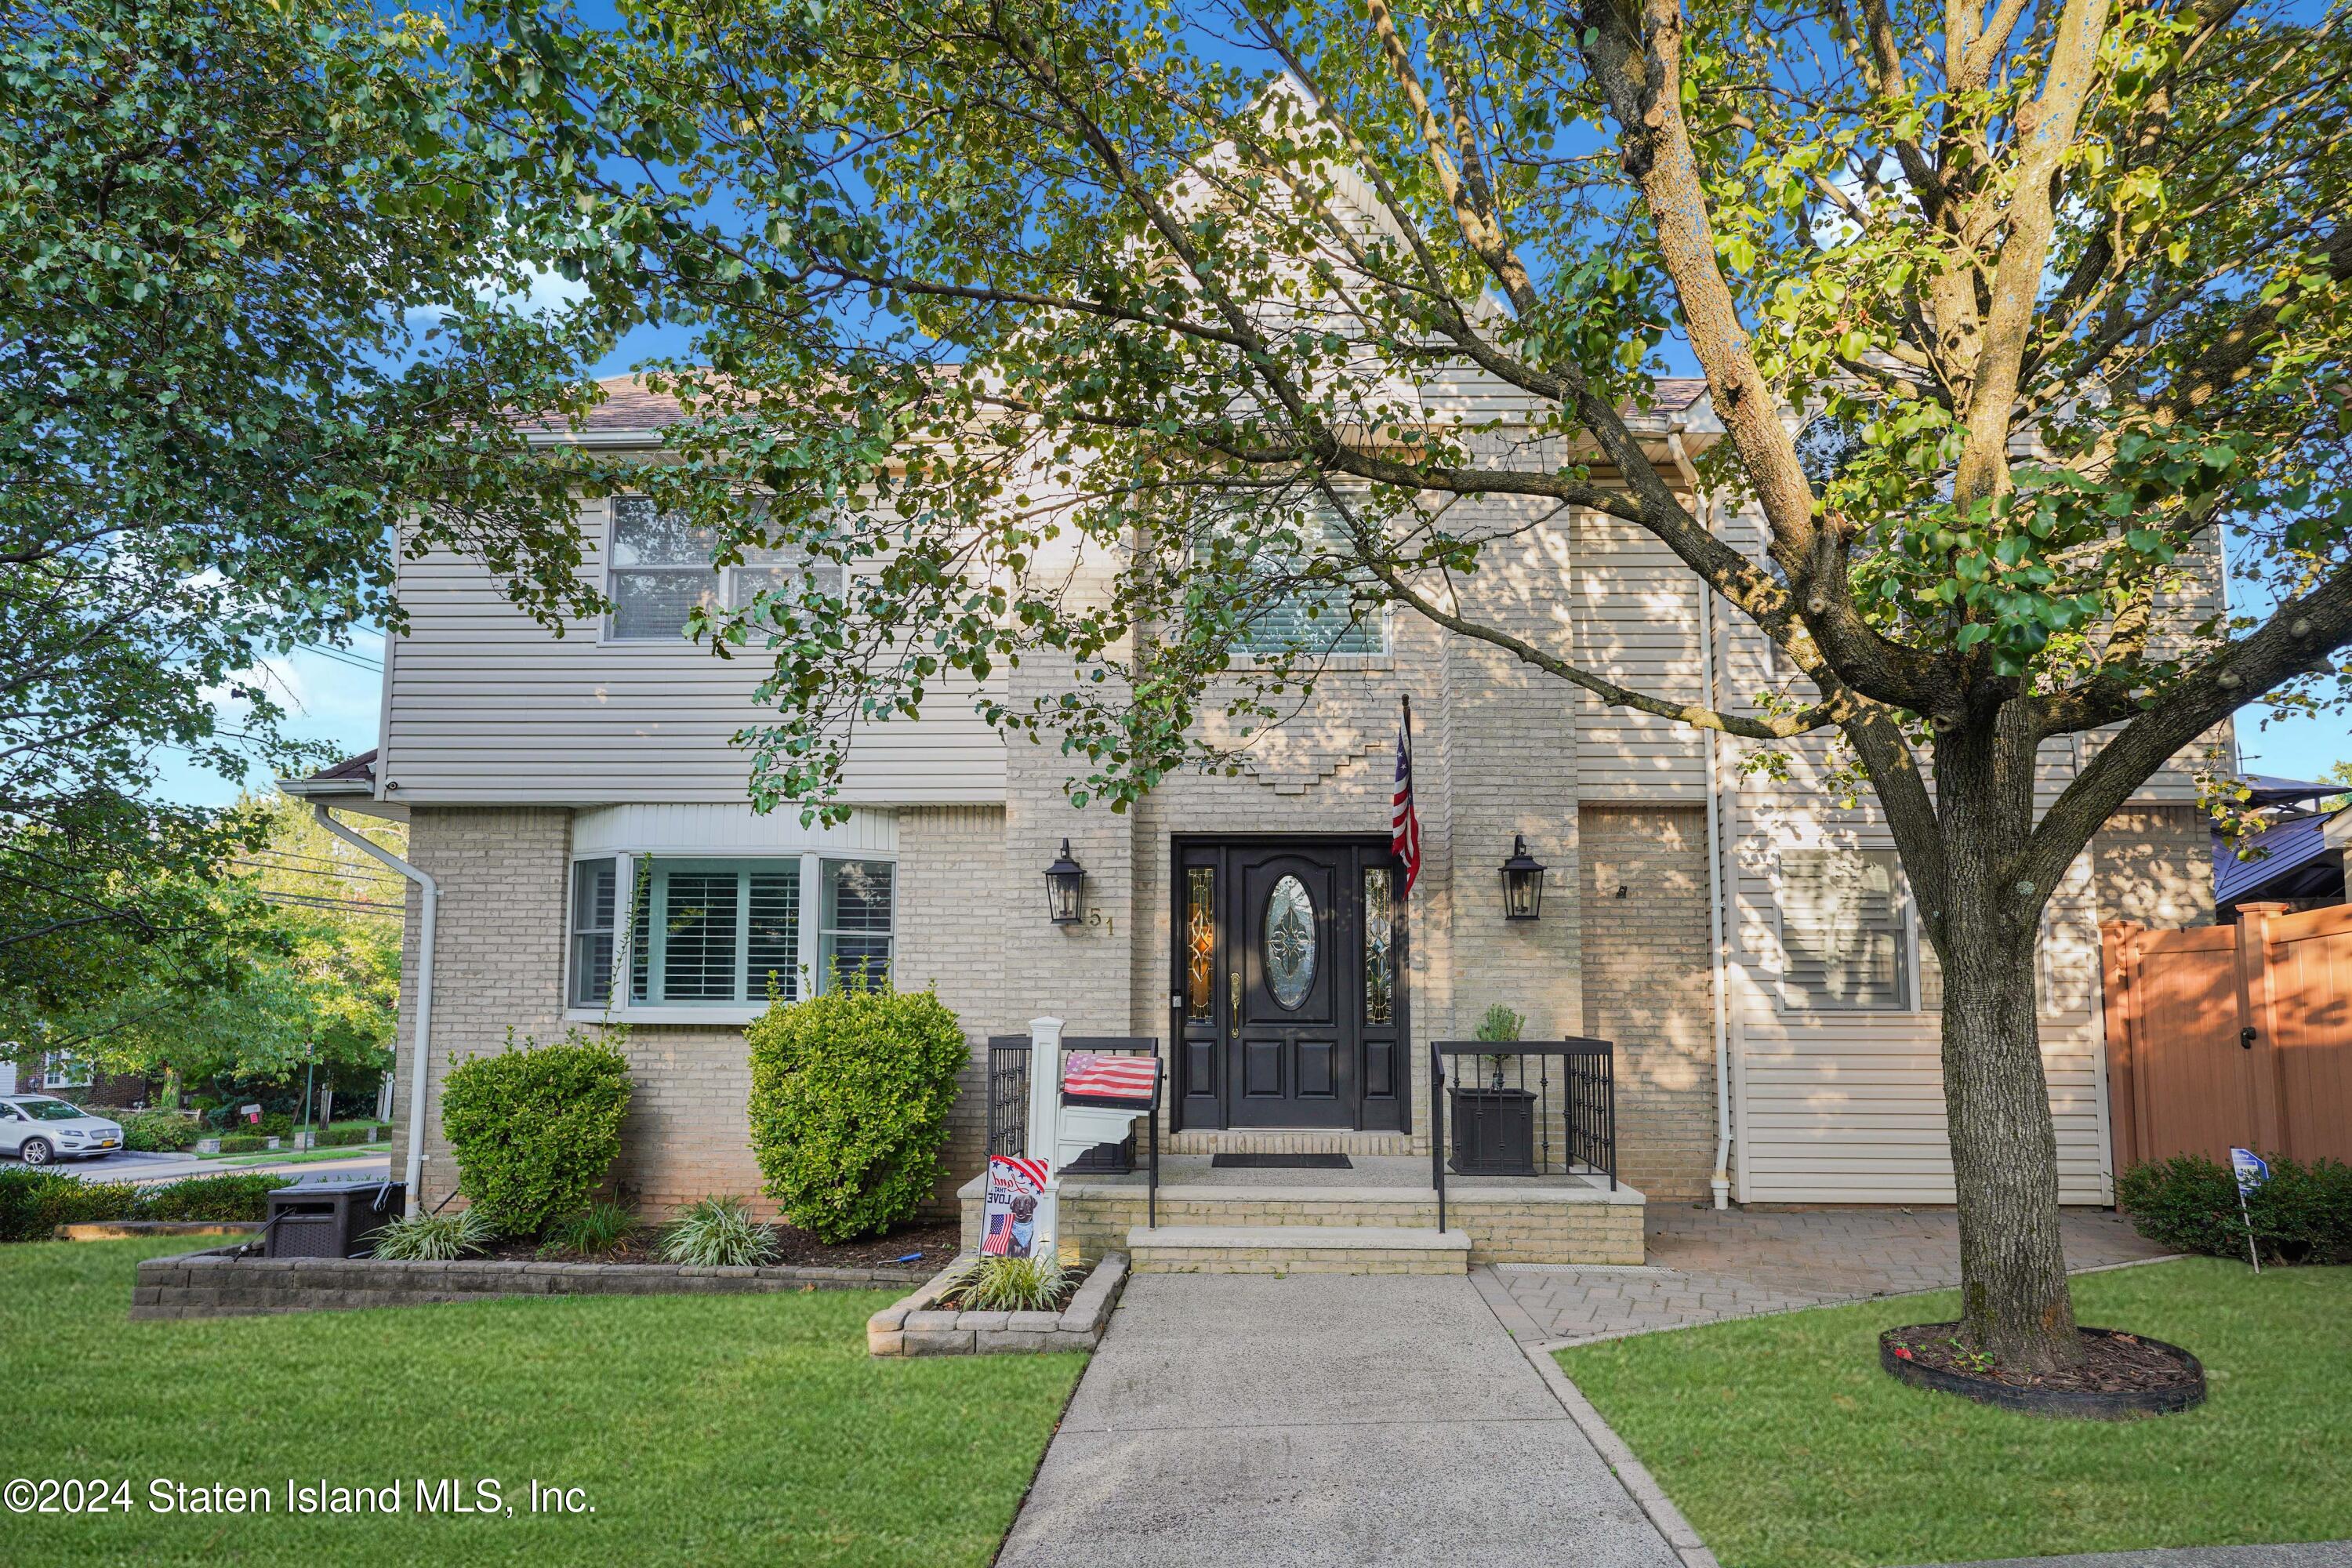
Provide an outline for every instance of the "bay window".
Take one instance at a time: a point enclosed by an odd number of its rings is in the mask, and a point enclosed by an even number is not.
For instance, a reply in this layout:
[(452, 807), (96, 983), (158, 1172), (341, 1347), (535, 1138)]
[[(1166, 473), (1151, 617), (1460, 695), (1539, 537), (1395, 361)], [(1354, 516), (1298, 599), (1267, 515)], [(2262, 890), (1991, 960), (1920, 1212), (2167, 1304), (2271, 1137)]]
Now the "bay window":
[[(569, 1001), (574, 1008), (607, 1008), (624, 1016), (634, 1008), (764, 1008), (772, 994), (791, 1002), (831, 984), (835, 972), (877, 984), (887, 982), (894, 934), (893, 865), (886, 860), (838, 859), (812, 855), (722, 857), (614, 855), (575, 862), (571, 909)], [(823, 891), (816, 921), (809, 919), (803, 894), (812, 884)]]

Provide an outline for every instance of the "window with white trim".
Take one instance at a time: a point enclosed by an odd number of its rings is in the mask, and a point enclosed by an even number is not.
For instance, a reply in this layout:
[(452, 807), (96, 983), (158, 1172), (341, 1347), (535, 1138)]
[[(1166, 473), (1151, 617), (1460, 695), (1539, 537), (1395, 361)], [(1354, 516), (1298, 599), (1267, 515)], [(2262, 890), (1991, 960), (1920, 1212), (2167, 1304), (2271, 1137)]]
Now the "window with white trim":
[(1780, 922), (1787, 1003), (1794, 1008), (1903, 1011), (1910, 1009), (1908, 921), (1896, 854), (1891, 849), (1804, 848), (1783, 851), (1780, 866)]
[[(1379, 605), (1358, 605), (1345, 580), (1294, 584), (1253, 605), (1232, 646), (1234, 653), (1262, 657), (1347, 655), (1379, 656), (1387, 652), (1385, 615)], [(1307, 569), (1317, 553), (1303, 542), (1297, 553), (1284, 553), (1270, 542), (1253, 565), (1254, 574), (1277, 581)], [(1318, 504), (1308, 514), (1327, 542), (1345, 550), (1348, 543), (1344, 520), (1330, 507)]]
[(837, 597), (843, 592), (844, 575), (839, 564), (820, 563), (812, 569), (800, 551), (747, 547), (740, 563), (722, 568), (713, 563), (720, 543), (717, 529), (692, 521), (685, 513), (661, 511), (648, 496), (621, 496), (613, 500), (605, 592), (614, 604), (605, 629), (608, 641), (675, 641), (681, 637), (694, 609), (747, 608), (760, 593), (782, 594), (806, 579), (821, 594)]
[[(575, 1008), (763, 1007), (773, 993), (788, 1002), (830, 985), (835, 972), (859, 984), (887, 985), (895, 954), (895, 866), (888, 860), (833, 858), (809, 854), (755, 858), (622, 855), (582, 858), (572, 866), (568, 1001)], [(803, 892), (814, 882), (821, 893), (819, 909), (807, 911)]]
[(895, 867), (888, 861), (828, 859), (822, 864), (824, 887), (820, 949), (820, 973), (826, 987), (839, 981), (877, 988), (887, 984), (892, 963)]
[(568, 995), (572, 1006), (599, 1007), (611, 1003), (616, 950), (619, 864), (614, 858), (578, 861), (574, 866), (571, 906), (571, 975)]

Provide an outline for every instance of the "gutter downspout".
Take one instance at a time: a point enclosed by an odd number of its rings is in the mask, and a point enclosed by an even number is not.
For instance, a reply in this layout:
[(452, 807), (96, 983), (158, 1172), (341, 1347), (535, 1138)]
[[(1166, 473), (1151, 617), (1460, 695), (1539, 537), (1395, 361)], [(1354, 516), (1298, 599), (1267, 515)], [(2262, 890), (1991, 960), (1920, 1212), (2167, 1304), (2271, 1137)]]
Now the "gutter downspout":
[[(1732, 1134), (1728, 1084), (1728, 1030), (1720, 813), (1719, 731), (1710, 730), (1705, 732), (1705, 753), (1711, 960), (1710, 975), (1714, 1016), (1713, 1036), (1717, 1117), (1717, 1152), (1710, 1185), (1715, 1209), (1728, 1208), (1728, 1161)], [(1705, 703), (1711, 710), (1718, 707), (1716, 665), (1716, 639), (1711, 585), (1700, 583), (1700, 629)], [(1713, 496), (1701, 496), (1698, 477), (1678, 433), (1667, 437), (1668, 451), (1701, 512), (1701, 524), (1713, 533), (1717, 509)]]
[(334, 819), (325, 803), (313, 801), (314, 817), (322, 827), (419, 887), (421, 898), (416, 1024), (415, 1035), (407, 1151), (404, 1171), (406, 1215), (420, 1213), (424, 1133), (431, 1030), (435, 944), (438, 889), (434, 878)]

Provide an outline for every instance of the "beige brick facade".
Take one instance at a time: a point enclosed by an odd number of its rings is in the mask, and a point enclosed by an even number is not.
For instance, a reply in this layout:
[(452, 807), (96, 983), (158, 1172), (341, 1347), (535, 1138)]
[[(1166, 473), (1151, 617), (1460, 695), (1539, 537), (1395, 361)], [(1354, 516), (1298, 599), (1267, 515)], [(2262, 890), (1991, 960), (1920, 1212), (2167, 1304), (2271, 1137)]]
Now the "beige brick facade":
[[(505, 1049), (508, 1036), (555, 1040), (564, 1035), (565, 898), (571, 851), (571, 812), (559, 808), (430, 808), (412, 813), (410, 859), (440, 883), (433, 1058), (428, 1064), (429, 1101), (436, 1107), (451, 1058)], [(1005, 1000), (998, 893), (1003, 887), (1003, 814), (993, 807), (944, 807), (901, 812), (898, 967), (901, 985), (933, 987), (963, 1021), (976, 1057), (953, 1120), (948, 1162), (954, 1173), (937, 1200), (940, 1213), (952, 1212), (952, 1186), (982, 1163), (984, 1115), (978, 1066), (988, 1033), (1015, 1026)], [(625, 1032), (634, 1094), (614, 1179), (619, 1195), (658, 1214), (710, 1194), (743, 1194), (767, 1209), (748, 1137), (749, 1063), (740, 1026), (636, 1024)], [(414, 1026), (418, 893), (411, 888), (398, 1047), (394, 1163), (404, 1157)], [(424, 1201), (436, 1204), (454, 1187), (457, 1172), (436, 1116), (428, 1117)]]
[(1581, 809), (1584, 1033), (1615, 1041), (1620, 1177), (1654, 1199), (1706, 1196), (1715, 1158), (1714, 1004), (1709, 968), (1708, 882), (1704, 808), (1587, 805)]

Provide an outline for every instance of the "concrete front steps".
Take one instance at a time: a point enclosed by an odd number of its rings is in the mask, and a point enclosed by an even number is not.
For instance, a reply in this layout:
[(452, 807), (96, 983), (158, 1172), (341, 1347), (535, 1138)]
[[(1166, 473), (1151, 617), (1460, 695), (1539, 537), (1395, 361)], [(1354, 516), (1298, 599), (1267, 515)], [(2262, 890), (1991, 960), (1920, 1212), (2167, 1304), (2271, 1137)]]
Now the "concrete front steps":
[[(1070, 1176), (1061, 1191), (1061, 1235), (1065, 1251), (1087, 1261), (1122, 1251), (1133, 1258), (1136, 1272), (1160, 1272), (1148, 1259), (1155, 1236), (1200, 1230), (1310, 1232), (1359, 1231), (1437, 1236), (1437, 1206), (1424, 1156), (1404, 1159), (1358, 1155), (1358, 1169), (1344, 1173), (1210, 1172), (1202, 1157), (1170, 1156), (1157, 1199), (1157, 1231), (1147, 1228), (1147, 1197), (1142, 1176)], [(1597, 1181), (1512, 1183), (1456, 1178), (1449, 1184), (1445, 1232), (1466, 1240), (1468, 1263), (1639, 1264), (1643, 1260), (1644, 1197), (1638, 1191)], [(965, 1249), (977, 1250), (982, 1225), (982, 1179), (975, 1177), (961, 1190)], [(1352, 1256), (1380, 1249), (1360, 1237), (1341, 1237), (1334, 1246)]]
[(1467, 1271), (1472, 1241), (1464, 1232), (1358, 1224), (1201, 1225), (1132, 1226), (1127, 1237), (1135, 1273), (1458, 1275)]

